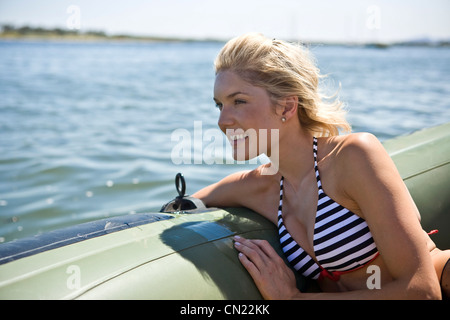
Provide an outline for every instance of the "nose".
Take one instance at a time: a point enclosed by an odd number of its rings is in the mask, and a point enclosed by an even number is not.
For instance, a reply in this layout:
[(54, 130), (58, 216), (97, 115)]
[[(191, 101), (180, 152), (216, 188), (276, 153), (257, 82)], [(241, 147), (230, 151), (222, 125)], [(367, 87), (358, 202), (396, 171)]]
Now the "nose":
[(223, 105), (218, 121), (218, 125), (223, 132), (225, 132), (226, 128), (229, 128), (233, 126), (234, 122), (234, 118), (230, 109), (224, 106)]

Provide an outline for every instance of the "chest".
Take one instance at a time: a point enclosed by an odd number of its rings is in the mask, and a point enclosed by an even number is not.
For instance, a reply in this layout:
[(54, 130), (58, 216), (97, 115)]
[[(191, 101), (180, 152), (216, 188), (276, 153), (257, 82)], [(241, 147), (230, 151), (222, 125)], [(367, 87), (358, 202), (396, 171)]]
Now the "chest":
[[(326, 180), (322, 179), (318, 185), (315, 174), (306, 177), (297, 189), (288, 183), (284, 183), (283, 187), (282, 210), (282, 215), (285, 226), (293, 238), (311, 257), (315, 258), (315, 249), (314, 244), (319, 233), (324, 229), (328, 233), (328, 221), (333, 221), (333, 225), (330, 230), (334, 228), (339, 228), (340, 224), (334, 225), (334, 221), (338, 221), (352, 215), (348, 210), (339, 204), (340, 200), (345, 203), (351, 203), (338, 193), (336, 181), (332, 180), (332, 173), (325, 175), (331, 178)], [(335, 197), (339, 199), (337, 202), (325, 194), (323, 181), (326, 181), (327, 187)], [(339, 216), (346, 211), (347, 215)], [(338, 232), (336, 230), (337, 236), (339, 238)]]
[(314, 250), (313, 245), (314, 231), (318, 200), (318, 190), (317, 186), (313, 184), (308, 188), (303, 188), (297, 192), (288, 186), (284, 186), (282, 205), (282, 216), (285, 225), (294, 239), (310, 256), (314, 257)]

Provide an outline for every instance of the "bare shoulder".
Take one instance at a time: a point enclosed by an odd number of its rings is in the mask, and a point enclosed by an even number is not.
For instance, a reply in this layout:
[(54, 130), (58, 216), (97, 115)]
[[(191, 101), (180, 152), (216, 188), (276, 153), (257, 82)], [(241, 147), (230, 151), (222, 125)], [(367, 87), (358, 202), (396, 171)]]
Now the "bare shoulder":
[(328, 166), (333, 168), (337, 175), (346, 175), (355, 171), (356, 166), (364, 166), (367, 168), (379, 161), (386, 161), (391, 162), (390, 158), (378, 138), (372, 134), (368, 133), (353, 133), (348, 135), (330, 137), (322, 139), (321, 144), (318, 149), (318, 159), (322, 162), (322, 166)]
[(370, 133), (355, 133), (338, 137), (333, 140), (335, 158), (334, 158), (341, 169), (353, 169), (352, 172), (355, 172), (355, 169), (373, 169), (377, 166), (380, 165), (392, 167), (393, 163), (383, 146), (377, 137)]
[(341, 140), (340, 153), (336, 158), (336, 163), (339, 169), (338, 173), (341, 186), (347, 197), (354, 200), (361, 211), (363, 216), (367, 217), (374, 211), (379, 216), (379, 211), (373, 209), (385, 206), (384, 212), (395, 212), (394, 208), (408, 208), (408, 211), (413, 212), (419, 217), (418, 212), (400, 175), (393, 161), (379, 140), (374, 135), (367, 133), (358, 133), (346, 136)]
[(207, 206), (226, 207), (248, 207), (253, 209), (253, 202), (261, 195), (266, 193), (276, 178), (272, 175), (265, 175), (261, 173), (264, 171), (264, 164), (253, 170), (241, 171), (231, 174), (223, 179), (196, 192), (193, 196), (202, 200)]
[[(348, 178), (376, 178), (373, 176), (379, 176), (380, 174), (387, 173), (398, 172), (392, 160), (377, 137), (369, 133), (355, 133), (338, 138), (336, 144), (335, 161), (342, 174), (341, 176), (345, 175)], [(345, 176), (341, 178), (345, 180)]]
[(262, 192), (270, 186), (277, 179), (277, 175), (267, 175), (263, 173), (268, 171), (265, 169), (268, 165), (262, 165), (252, 170), (242, 171), (234, 173), (224, 178), (223, 180), (219, 181), (219, 184), (229, 184), (238, 189), (245, 188), (247, 194), (258, 193)]
[(360, 156), (365, 154), (368, 155), (374, 152), (384, 151), (384, 148), (381, 143), (376, 136), (370, 133), (363, 132), (361, 133), (353, 133), (348, 135), (342, 136), (338, 139), (339, 146), (344, 153), (342, 154), (345, 156), (350, 156), (354, 155), (356, 156)]

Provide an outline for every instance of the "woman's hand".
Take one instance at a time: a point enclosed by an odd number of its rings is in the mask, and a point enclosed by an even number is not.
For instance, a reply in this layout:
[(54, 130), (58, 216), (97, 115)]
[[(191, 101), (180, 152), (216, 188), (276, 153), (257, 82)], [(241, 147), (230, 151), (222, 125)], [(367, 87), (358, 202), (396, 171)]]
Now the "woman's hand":
[(289, 268), (272, 247), (266, 240), (250, 240), (235, 235), (235, 247), (239, 252), (239, 260), (252, 277), (264, 299), (291, 299), (300, 293), (296, 286), (296, 280), (293, 271)]

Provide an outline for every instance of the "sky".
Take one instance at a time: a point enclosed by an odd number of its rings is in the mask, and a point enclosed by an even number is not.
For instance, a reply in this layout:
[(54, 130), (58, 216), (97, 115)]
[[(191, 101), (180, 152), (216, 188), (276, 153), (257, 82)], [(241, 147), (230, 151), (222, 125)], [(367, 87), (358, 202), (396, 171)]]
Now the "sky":
[(0, 0), (0, 24), (24, 25), (53, 28), (57, 27), (71, 29), (76, 28), (82, 31), (97, 30), (112, 34), (149, 35), (171, 37), (228, 39), (246, 32), (261, 32), (267, 36), (282, 39), (309, 41), (356, 42), (393, 42), (420, 38), (443, 39), (450, 39), (450, 0), (253, 0), (135, 0), (117, 1), (93, 0)]

